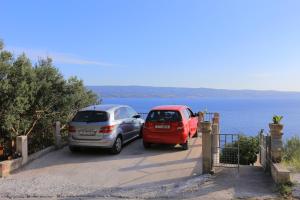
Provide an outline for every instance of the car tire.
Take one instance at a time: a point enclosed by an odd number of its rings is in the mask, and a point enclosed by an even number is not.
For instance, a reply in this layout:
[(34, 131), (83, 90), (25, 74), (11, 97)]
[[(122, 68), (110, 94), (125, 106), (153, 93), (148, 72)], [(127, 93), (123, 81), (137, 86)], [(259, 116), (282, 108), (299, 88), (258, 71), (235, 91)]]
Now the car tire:
[(81, 149), (79, 147), (71, 146), (69, 146), (69, 150), (73, 153), (77, 152)]
[(151, 146), (151, 144), (147, 142), (143, 142), (143, 145), (145, 149), (149, 149)]
[(119, 154), (122, 150), (122, 145), (123, 147), (122, 140), (121, 136), (118, 136), (116, 139), (112, 148), (111, 151), (113, 154)]
[(188, 150), (189, 148), (188, 140), (185, 142), (187, 143), (181, 144), (183, 150)]
[(143, 136), (143, 129), (141, 129), (139, 133), (139, 138), (142, 138)]
[(198, 130), (196, 130), (195, 135), (194, 133), (193, 138), (197, 138), (198, 136)]
[(190, 134), (189, 132), (188, 137), (185, 143), (183, 144), (181, 144), (183, 150), (188, 150), (189, 148), (189, 144)]

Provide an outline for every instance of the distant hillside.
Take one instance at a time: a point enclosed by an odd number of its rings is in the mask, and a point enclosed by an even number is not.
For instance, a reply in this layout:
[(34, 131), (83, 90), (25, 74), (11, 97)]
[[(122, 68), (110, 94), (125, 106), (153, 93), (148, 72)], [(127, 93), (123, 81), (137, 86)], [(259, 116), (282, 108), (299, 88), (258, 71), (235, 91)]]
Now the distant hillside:
[(291, 92), (269, 91), (245, 90), (230, 90), (220, 89), (198, 88), (187, 88), (165, 87), (161, 87), (139, 86), (86, 86), (96, 93), (102, 98), (164, 98), (300, 98), (300, 92)]

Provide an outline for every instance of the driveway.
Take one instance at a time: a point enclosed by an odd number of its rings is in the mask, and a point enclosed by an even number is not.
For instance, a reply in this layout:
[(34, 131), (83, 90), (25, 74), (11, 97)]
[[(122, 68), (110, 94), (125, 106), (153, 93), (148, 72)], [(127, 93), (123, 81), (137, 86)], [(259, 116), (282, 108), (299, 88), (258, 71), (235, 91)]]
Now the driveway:
[(300, 199), (300, 173), (295, 173), (293, 174), (292, 175), (292, 180), (295, 184), (293, 192), (293, 197), (296, 199)]
[[(180, 182), (188, 180), (200, 183), (205, 181), (205, 176), (198, 176), (202, 173), (201, 144), (201, 138), (193, 138), (191, 141), (191, 148), (185, 152), (179, 147), (157, 145), (148, 150), (145, 150), (140, 139), (134, 141), (126, 145), (122, 152), (118, 155), (111, 155), (107, 151), (97, 150), (86, 150), (74, 154), (69, 151), (67, 147), (60, 150), (52, 152), (30, 163), (9, 177), (4, 179), (0, 179), (0, 199), (5, 197), (20, 198), (54, 198), (58, 197), (65, 198), (76, 197), (80, 196), (87, 197), (91, 196), (104, 197), (115, 191), (117, 198), (119, 193), (130, 193), (130, 189), (125, 188), (145, 188), (162, 185), (172, 188), (180, 187)], [(190, 179), (192, 177), (197, 179)]]

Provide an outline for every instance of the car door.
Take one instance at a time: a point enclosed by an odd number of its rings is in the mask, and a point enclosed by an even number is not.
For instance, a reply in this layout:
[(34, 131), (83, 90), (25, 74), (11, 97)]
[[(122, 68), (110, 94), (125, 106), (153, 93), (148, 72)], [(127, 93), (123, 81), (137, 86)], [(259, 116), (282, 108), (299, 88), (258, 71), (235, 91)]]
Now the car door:
[(137, 118), (133, 117), (139, 114), (132, 108), (131, 107), (127, 107), (127, 110), (131, 119), (132, 119), (132, 124), (133, 130), (131, 134), (131, 136), (132, 138), (138, 136), (141, 130), (142, 126), (142, 122), (140, 121), (143, 121), (139, 118)]
[(117, 109), (116, 109), (114, 114), (115, 116), (115, 121), (116, 119), (119, 123), (119, 126), (122, 132), (122, 136), (124, 141), (128, 141), (130, 138), (130, 133), (132, 130), (131, 119), (130, 121), (129, 115), (127, 111), (126, 107), (121, 107)]
[(131, 118), (129, 113), (127, 107), (121, 107), (120, 110), (121, 117), (122, 119), (122, 123), (125, 128), (125, 132), (123, 133), (124, 135), (124, 141), (127, 141), (131, 139), (132, 137), (133, 131), (134, 133), (133, 118)]
[(187, 110), (189, 114), (190, 118), (189, 117), (189, 122), (190, 132), (193, 136), (196, 132), (198, 127), (197, 128), (198, 124), (198, 116), (194, 116), (193, 111), (192, 113), (191, 109), (187, 108)]

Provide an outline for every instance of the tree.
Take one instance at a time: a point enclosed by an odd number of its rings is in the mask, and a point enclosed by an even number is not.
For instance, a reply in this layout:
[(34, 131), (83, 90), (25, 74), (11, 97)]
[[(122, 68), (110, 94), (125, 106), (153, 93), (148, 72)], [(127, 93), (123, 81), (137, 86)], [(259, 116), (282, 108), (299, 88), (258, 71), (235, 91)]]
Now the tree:
[(0, 92), (1, 96), (0, 101), (0, 125), (1, 130), (9, 134), (9, 138), (14, 138), (19, 135), (30, 135), (36, 133), (40, 133), (41, 129), (50, 130), (54, 121), (61, 121), (65, 126), (77, 110), (88, 105), (99, 103), (98, 98), (95, 94), (85, 88), (83, 82), (75, 77), (72, 77), (66, 80), (64, 78), (53, 64), (51, 58), (41, 59), (33, 66), (24, 53), (15, 59), (12, 53), (4, 50), (4, 46), (2, 41), (0, 41)]

